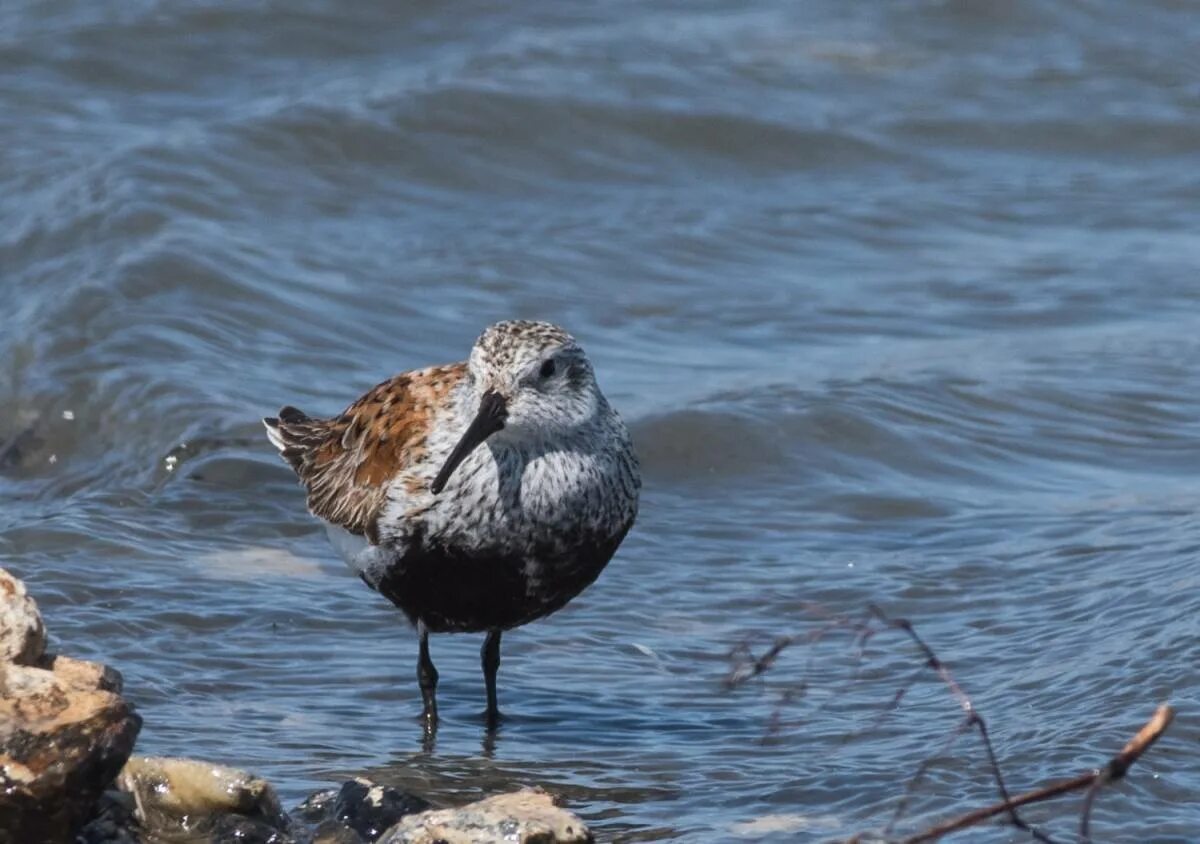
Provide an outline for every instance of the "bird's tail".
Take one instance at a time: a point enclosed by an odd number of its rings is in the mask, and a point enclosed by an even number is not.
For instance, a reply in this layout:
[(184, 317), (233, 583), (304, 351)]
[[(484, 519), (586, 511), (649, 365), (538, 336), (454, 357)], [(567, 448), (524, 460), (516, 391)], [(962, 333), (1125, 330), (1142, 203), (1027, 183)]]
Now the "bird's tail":
[(323, 420), (313, 419), (293, 406), (284, 406), (279, 412), (278, 417), (268, 417), (263, 419), (268, 438), (294, 470), (300, 470), (305, 455), (310, 449), (323, 443), (329, 433)]

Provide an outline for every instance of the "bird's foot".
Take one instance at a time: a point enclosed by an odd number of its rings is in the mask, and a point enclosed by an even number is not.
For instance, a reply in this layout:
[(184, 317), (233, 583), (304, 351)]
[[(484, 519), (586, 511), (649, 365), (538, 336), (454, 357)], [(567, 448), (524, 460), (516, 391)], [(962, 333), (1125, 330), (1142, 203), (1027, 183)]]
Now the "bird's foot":
[(503, 714), (497, 709), (486, 709), (479, 714), (489, 731), (496, 730), (504, 719)]

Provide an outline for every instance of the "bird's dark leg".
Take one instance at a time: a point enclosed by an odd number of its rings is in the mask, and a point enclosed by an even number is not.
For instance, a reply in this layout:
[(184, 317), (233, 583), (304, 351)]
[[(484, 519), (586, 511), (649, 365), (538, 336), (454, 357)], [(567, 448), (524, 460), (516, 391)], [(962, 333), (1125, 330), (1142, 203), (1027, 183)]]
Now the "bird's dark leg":
[(486, 719), (488, 728), (493, 729), (497, 726), (499, 719), (496, 688), (496, 677), (500, 662), (501, 631), (497, 629), (489, 631), (481, 649), (481, 662), (486, 685), (487, 703)]
[(423, 623), (418, 623), (419, 645), (419, 659), (417, 676), (423, 699), (423, 718), (426, 731), (431, 732), (436, 729), (438, 719), (436, 697), (436, 688), (438, 680), (438, 673), (430, 657), (428, 645), (428, 631)]

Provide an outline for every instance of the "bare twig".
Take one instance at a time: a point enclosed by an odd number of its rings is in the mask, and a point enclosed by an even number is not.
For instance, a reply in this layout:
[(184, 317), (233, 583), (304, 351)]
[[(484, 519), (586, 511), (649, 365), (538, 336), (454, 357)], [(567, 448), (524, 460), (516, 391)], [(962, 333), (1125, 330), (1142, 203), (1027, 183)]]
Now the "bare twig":
[[(953, 677), (948, 668), (938, 657), (931, 647), (920, 637), (907, 619), (892, 619), (877, 606), (871, 603), (869, 611), (885, 625), (903, 631), (919, 647), (926, 659), (926, 665), (935, 672), (948, 688), (965, 713), (964, 719), (946, 742), (946, 749), (953, 745), (960, 735), (974, 726), (978, 731), (987, 756), (991, 773), (999, 791), (1011, 824), (1030, 833), (1034, 838), (1046, 844), (1053, 844), (1053, 839), (1025, 822), (1018, 814), (1010, 798), (984, 719), (975, 707), (971, 698)], [(920, 765), (916, 774), (910, 781), (903, 797), (885, 832), (889, 834), (902, 816), (908, 801), (929, 767), (931, 761), (927, 760)]]
[(786, 636), (778, 638), (762, 657), (755, 657), (749, 649), (748, 645), (742, 644), (733, 652), (734, 667), (725, 681), (726, 687), (730, 689), (735, 688), (763, 674), (772, 667), (780, 654), (795, 641), (795, 637)]
[[(1008, 822), (1044, 844), (1056, 844), (1051, 837), (1026, 822), (1017, 811), (1018, 807), (1086, 789), (1081, 809), (1079, 838), (1082, 844), (1090, 844), (1089, 826), (1092, 807), (1099, 791), (1107, 784), (1123, 777), (1129, 768), (1162, 734), (1173, 720), (1174, 710), (1163, 703), (1148, 723), (1104, 767), (1012, 797), (1008, 789), (984, 719), (969, 696), (931, 647), (921, 638), (907, 619), (892, 618), (873, 603), (862, 616), (833, 615), (816, 606), (812, 611), (826, 622), (806, 635), (776, 637), (761, 656), (755, 656), (746, 642), (732, 652), (733, 667), (724, 684), (732, 689), (770, 672), (783, 652), (795, 644), (816, 645), (832, 632), (850, 633), (856, 648), (855, 680), (860, 676), (868, 642), (877, 634), (890, 629), (904, 633), (919, 649), (925, 660), (921, 671), (911, 675), (871, 722), (875, 728), (896, 709), (924, 670), (932, 670), (947, 688), (965, 715), (945, 740), (939, 753), (924, 760), (910, 779), (883, 834), (889, 841), (893, 831), (904, 817), (908, 806), (936, 757), (946, 753), (965, 732), (977, 729), (1000, 800), (990, 805), (947, 820), (898, 841), (902, 844), (923, 844), (1004, 814)], [(779, 730), (782, 707), (804, 697), (809, 686), (807, 677), (813, 657), (811, 653), (800, 682), (786, 689), (771, 719), (770, 733)], [(849, 844), (867, 839), (867, 833), (847, 840)], [(842, 698), (842, 694), (834, 694), (831, 700)]]
[(1125, 746), (1103, 769), (1086, 772), (1071, 779), (1048, 785), (947, 820), (903, 840), (903, 844), (921, 844), (939, 839), (951, 833), (974, 825), (1019, 806), (1042, 801), (1087, 788), (1089, 796), (1085, 800), (1084, 814), (1081, 823), (1081, 837), (1088, 842), (1087, 821), (1094, 795), (1105, 783), (1121, 778), (1132, 764), (1160, 737), (1170, 724), (1174, 716), (1174, 709), (1166, 703), (1159, 706), (1152, 717)]
[(1122, 751), (1112, 758), (1103, 769), (1097, 772), (1086, 793), (1081, 813), (1080, 838), (1083, 844), (1090, 844), (1089, 828), (1091, 811), (1094, 800), (1100, 789), (1109, 783), (1123, 778), (1130, 766), (1150, 747), (1154, 744), (1174, 719), (1174, 709), (1166, 704), (1161, 704), (1152, 717), (1125, 746)]

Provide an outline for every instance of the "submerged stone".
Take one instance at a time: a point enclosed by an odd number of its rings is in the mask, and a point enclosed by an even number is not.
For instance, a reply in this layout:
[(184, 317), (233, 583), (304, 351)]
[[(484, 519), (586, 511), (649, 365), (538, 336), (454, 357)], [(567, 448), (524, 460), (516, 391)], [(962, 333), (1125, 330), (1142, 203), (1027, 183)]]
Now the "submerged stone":
[(312, 844), (371, 844), (349, 828), (341, 825), (333, 821), (324, 821), (313, 831)]
[(408, 816), (378, 839), (380, 844), (487, 844), (503, 841), (518, 844), (583, 844), (594, 840), (589, 830), (578, 816), (556, 805), (552, 797), (542, 789), (534, 788), (495, 796), (459, 808), (430, 811)]

